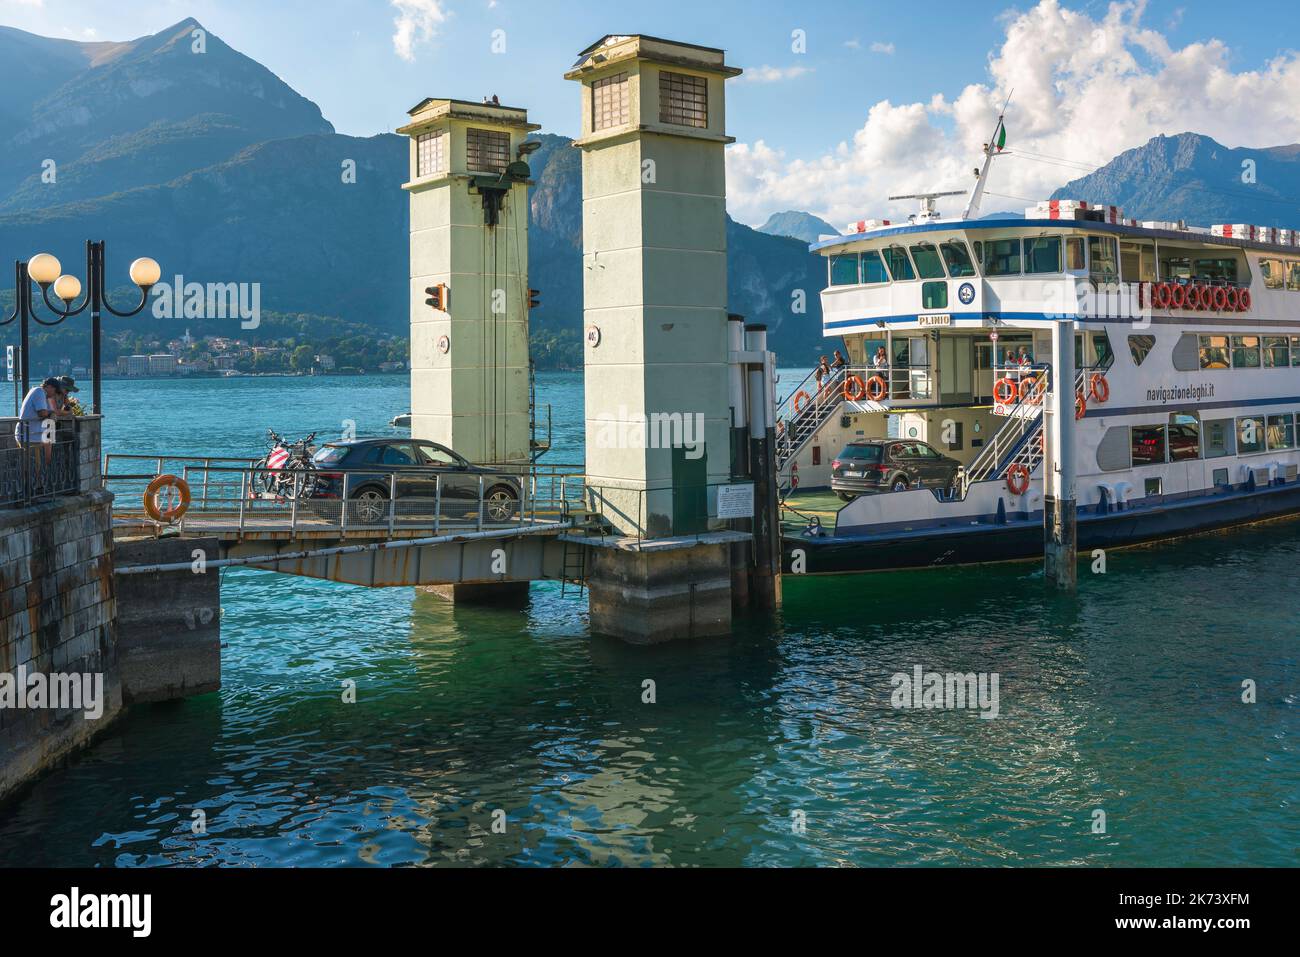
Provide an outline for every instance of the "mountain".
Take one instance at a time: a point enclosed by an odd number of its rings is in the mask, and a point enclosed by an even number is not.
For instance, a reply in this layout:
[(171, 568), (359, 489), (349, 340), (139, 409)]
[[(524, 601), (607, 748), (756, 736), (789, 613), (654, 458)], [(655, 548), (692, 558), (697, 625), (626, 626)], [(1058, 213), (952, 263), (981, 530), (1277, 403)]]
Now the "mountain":
[(1074, 198), (1122, 206), (1127, 217), (1143, 220), (1178, 221), (1204, 226), (1222, 222), (1300, 228), (1300, 144), (1263, 149), (1243, 148), (1231, 149), (1204, 135), (1184, 133), (1174, 136), (1157, 136), (1141, 147), (1125, 152), (1092, 174), (1069, 183), (1052, 195), (1056, 199)]
[(139, 186), (156, 185), (231, 157), (244, 148), (273, 139), (335, 132), (316, 106), (255, 61), (234, 50), (189, 18), (157, 34), (122, 43), (82, 43), (41, 37), (0, 26), (0, 144), (0, 199), (5, 210), (46, 208)]
[(785, 211), (772, 214), (769, 218), (757, 231), (765, 234), (797, 238), (809, 244), (814, 243), (823, 237), (840, 235), (840, 232), (825, 221), (809, 213), (800, 211)]

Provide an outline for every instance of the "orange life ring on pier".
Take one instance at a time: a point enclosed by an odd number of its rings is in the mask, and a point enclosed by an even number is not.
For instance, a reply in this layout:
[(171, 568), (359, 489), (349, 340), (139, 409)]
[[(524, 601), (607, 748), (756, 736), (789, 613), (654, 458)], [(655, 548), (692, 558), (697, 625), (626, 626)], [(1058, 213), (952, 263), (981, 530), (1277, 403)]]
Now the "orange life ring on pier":
[(1214, 300), (1214, 310), (1220, 312), (1227, 311), (1228, 307), (1228, 290), (1224, 287), (1216, 287), (1213, 292)]
[(1168, 309), (1172, 301), (1172, 286), (1168, 283), (1159, 283), (1155, 288), (1153, 299), (1153, 303), (1156, 308), (1163, 309)]
[(843, 392), (844, 398), (851, 401), (859, 401), (867, 394), (866, 385), (860, 377), (856, 375), (851, 375), (844, 381)]
[(1249, 289), (1241, 289), (1238, 298), (1238, 310), (1242, 312), (1250, 311), (1252, 304), (1252, 295)]
[(1006, 482), (1008, 489), (1013, 495), (1020, 496), (1027, 492), (1031, 482), (1031, 478), (1028, 468), (1022, 464), (1016, 463), (1009, 467), (1006, 477)]
[(1021, 380), (1019, 391), (1020, 401), (1033, 405), (1040, 405), (1043, 401), (1044, 393), (1039, 378), (1034, 375)]
[(876, 375), (869, 380), (866, 385), (866, 393), (868, 398), (872, 401), (879, 401), (885, 398), (888, 394), (888, 384), (882, 376)]
[(811, 400), (811, 396), (805, 391), (801, 390), (794, 396), (794, 409), (796, 415), (800, 415)]
[(1090, 382), (1090, 393), (1092, 398), (1096, 400), (1099, 404), (1103, 404), (1108, 401), (1110, 395), (1108, 382), (1102, 373), (1096, 373), (1092, 375)]
[[(994, 389), (994, 396), (996, 401), (1002, 405), (1008, 405), (1015, 401), (1018, 391), (1016, 383), (1009, 378), (1001, 378), (996, 383)], [(1005, 386), (1005, 393), (1003, 390)]]
[[(143, 502), (146, 513), (154, 521), (166, 524), (179, 520), (187, 511), (191, 502), (191, 491), (188, 484), (182, 479), (173, 475), (163, 475), (154, 479), (147, 488), (143, 497)], [(180, 499), (178, 503), (165, 510), (160, 507), (158, 498), (165, 489), (175, 489)]]

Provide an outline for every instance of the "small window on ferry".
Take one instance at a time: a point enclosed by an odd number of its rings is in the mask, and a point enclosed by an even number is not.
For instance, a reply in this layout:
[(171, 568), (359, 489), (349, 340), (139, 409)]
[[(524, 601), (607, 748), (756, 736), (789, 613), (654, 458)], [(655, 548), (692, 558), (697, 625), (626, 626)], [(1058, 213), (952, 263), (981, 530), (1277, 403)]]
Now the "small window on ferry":
[(1232, 283), (1237, 283), (1238, 265), (1236, 259), (1196, 259), (1194, 266), (1194, 273), (1196, 278), (1203, 281), (1224, 281)]
[(910, 281), (916, 278), (906, 251), (902, 246), (891, 246), (884, 250), (884, 256), (891, 276), (894, 281)]
[(1285, 263), (1281, 260), (1265, 259), (1260, 261), (1261, 272), (1266, 289), (1283, 289), (1285, 284)]
[(922, 292), (922, 309), (927, 310), (939, 310), (948, 308), (948, 285), (946, 281), (932, 281), (923, 283)]
[(1090, 259), (1090, 274), (1094, 281), (1103, 282), (1118, 282), (1119, 276), (1117, 242), (1113, 237), (1101, 236), (1088, 236)]
[(946, 279), (946, 274), (937, 249), (933, 244), (919, 244), (910, 247), (913, 259), (920, 277), (927, 280)]
[(1134, 426), (1131, 430), (1131, 445), (1132, 463), (1134, 467), (1156, 464), (1163, 464), (1165, 460), (1165, 428), (1162, 424), (1153, 426)]
[(972, 277), (976, 275), (976, 270), (965, 243), (960, 241), (950, 241), (940, 244), (943, 258), (947, 266), (949, 275), (953, 278), (961, 278)]
[(1209, 420), (1203, 423), (1205, 458), (1210, 459), (1230, 456), (1235, 454), (1235, 438), (1234, 422), (1231, 418), (1219, 420)]
[(1263, 348), (1263, 364), (1265, 368), (1290, 367), (1290, 355), (1289, 338), (1285, 336), (1266, 336), (1262, 338)]
[(1172, 413), (1169, 418), (1168, 435), (1169, 458), (1171, 462), (1195, 460), (1200, 458), (1200, 423), (1196, 414)]
[(859, 281), (859, 260), (857, 254), (830, 256), (830, 285), (834, 286), (857, 285)]
[(1068, 237), (1065, 245), (1066, 253), (1066, 268), (1071, 271), (1084, 271), (1087, 267), (1085, 241), (1083, 237)]
[(985, 275), (992, 276), (1019, 275), (1021, 271), (1021, 242), (1018, 238), (1007, 240), (998, 240), (987, 242), (984, 247), (984, 260), (983, 264)]
[(1227, 369), (1231, 367), (1228, 336), (1209, 336), (1203, 335), (1199, 337), (1200, 369)]
[(1058, 273), (1062, 271), (1061, 254), (1061, 237), (1036, 237), (1024, 240), (1025, 273), (1032, 274)]
[(1290, 340), (1291, 365), (1294, 367), (1300, 367), (1300, 337), (1292, 336)]
[(1141, 335), (1129, 335), (1128, 340), (1130, 349), (1135, 365), (1141, 366), (1154, 347), (1157, 338), (1153, 335), (1143, 334)]
[(1237, 448), (1238, 454), (1247, 454), (1265, 451), (1266, 427), (1266, 420), (1262, 417), (1245, 417), (1237, 419)]
[(1286, 288), (1291, 291), (1300, 291), (1300, 262), (1291, 261), (1287, 263), (1287, 275)]
[(1231, 340), (1232, 348), (1232, 362), (1233, 368), (1259, 368), (1261, 363), (1260, 348), (1260, 338), (1256, 336), (1232, 336)]
[(1282, 450), (1295, 448), (1295, 425), (1293, 416), (1290, 414), (1268, 415), (1267, 438), (1267, 445), (1269, 450)]
[(861, 266), (861, 281), (865, 284), (882, 284), (890, 281), (879, 252), (875, 250), (870, 250), (862, 253)]

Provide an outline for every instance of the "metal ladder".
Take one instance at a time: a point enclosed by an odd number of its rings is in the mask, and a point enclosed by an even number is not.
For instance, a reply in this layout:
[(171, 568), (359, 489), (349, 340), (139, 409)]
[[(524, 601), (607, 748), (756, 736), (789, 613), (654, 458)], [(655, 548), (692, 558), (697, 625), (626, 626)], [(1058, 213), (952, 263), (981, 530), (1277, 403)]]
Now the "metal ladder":
[(587, 548), (582, 545), (572, 542), (565, 538), (564, 543), (563, 564), (561, 578), (561, 597), (567, 597), (570, 586), (575, 586), (577, 590), (576, 597), (581, 598), (585, 592), (586, 574), (586, 562)]
[[(842, 374), (828, 376), (825, 385), (818, 390), (814, 372), (808, 374), (780, 405), (777, 419), (785, 423), (785, 430), (778, 436), (776, 454), (778, 471), (782, 470), (814, 437), (823, 425), (839, 411), (843, 403)], [(812, 397), (803, 411), (795, 411), (794, 400), (801, 392)]]

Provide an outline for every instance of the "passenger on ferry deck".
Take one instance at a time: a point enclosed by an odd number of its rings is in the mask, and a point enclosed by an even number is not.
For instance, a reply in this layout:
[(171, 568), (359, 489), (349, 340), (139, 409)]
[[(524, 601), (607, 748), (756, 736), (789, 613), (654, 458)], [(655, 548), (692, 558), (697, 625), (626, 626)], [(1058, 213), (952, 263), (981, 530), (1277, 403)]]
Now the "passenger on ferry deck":
[(876, 370), (883, 370), (887, 368), (888, 364), (888, 358), (884, 345), (878, 348), (873, 360), (873, 365)]

